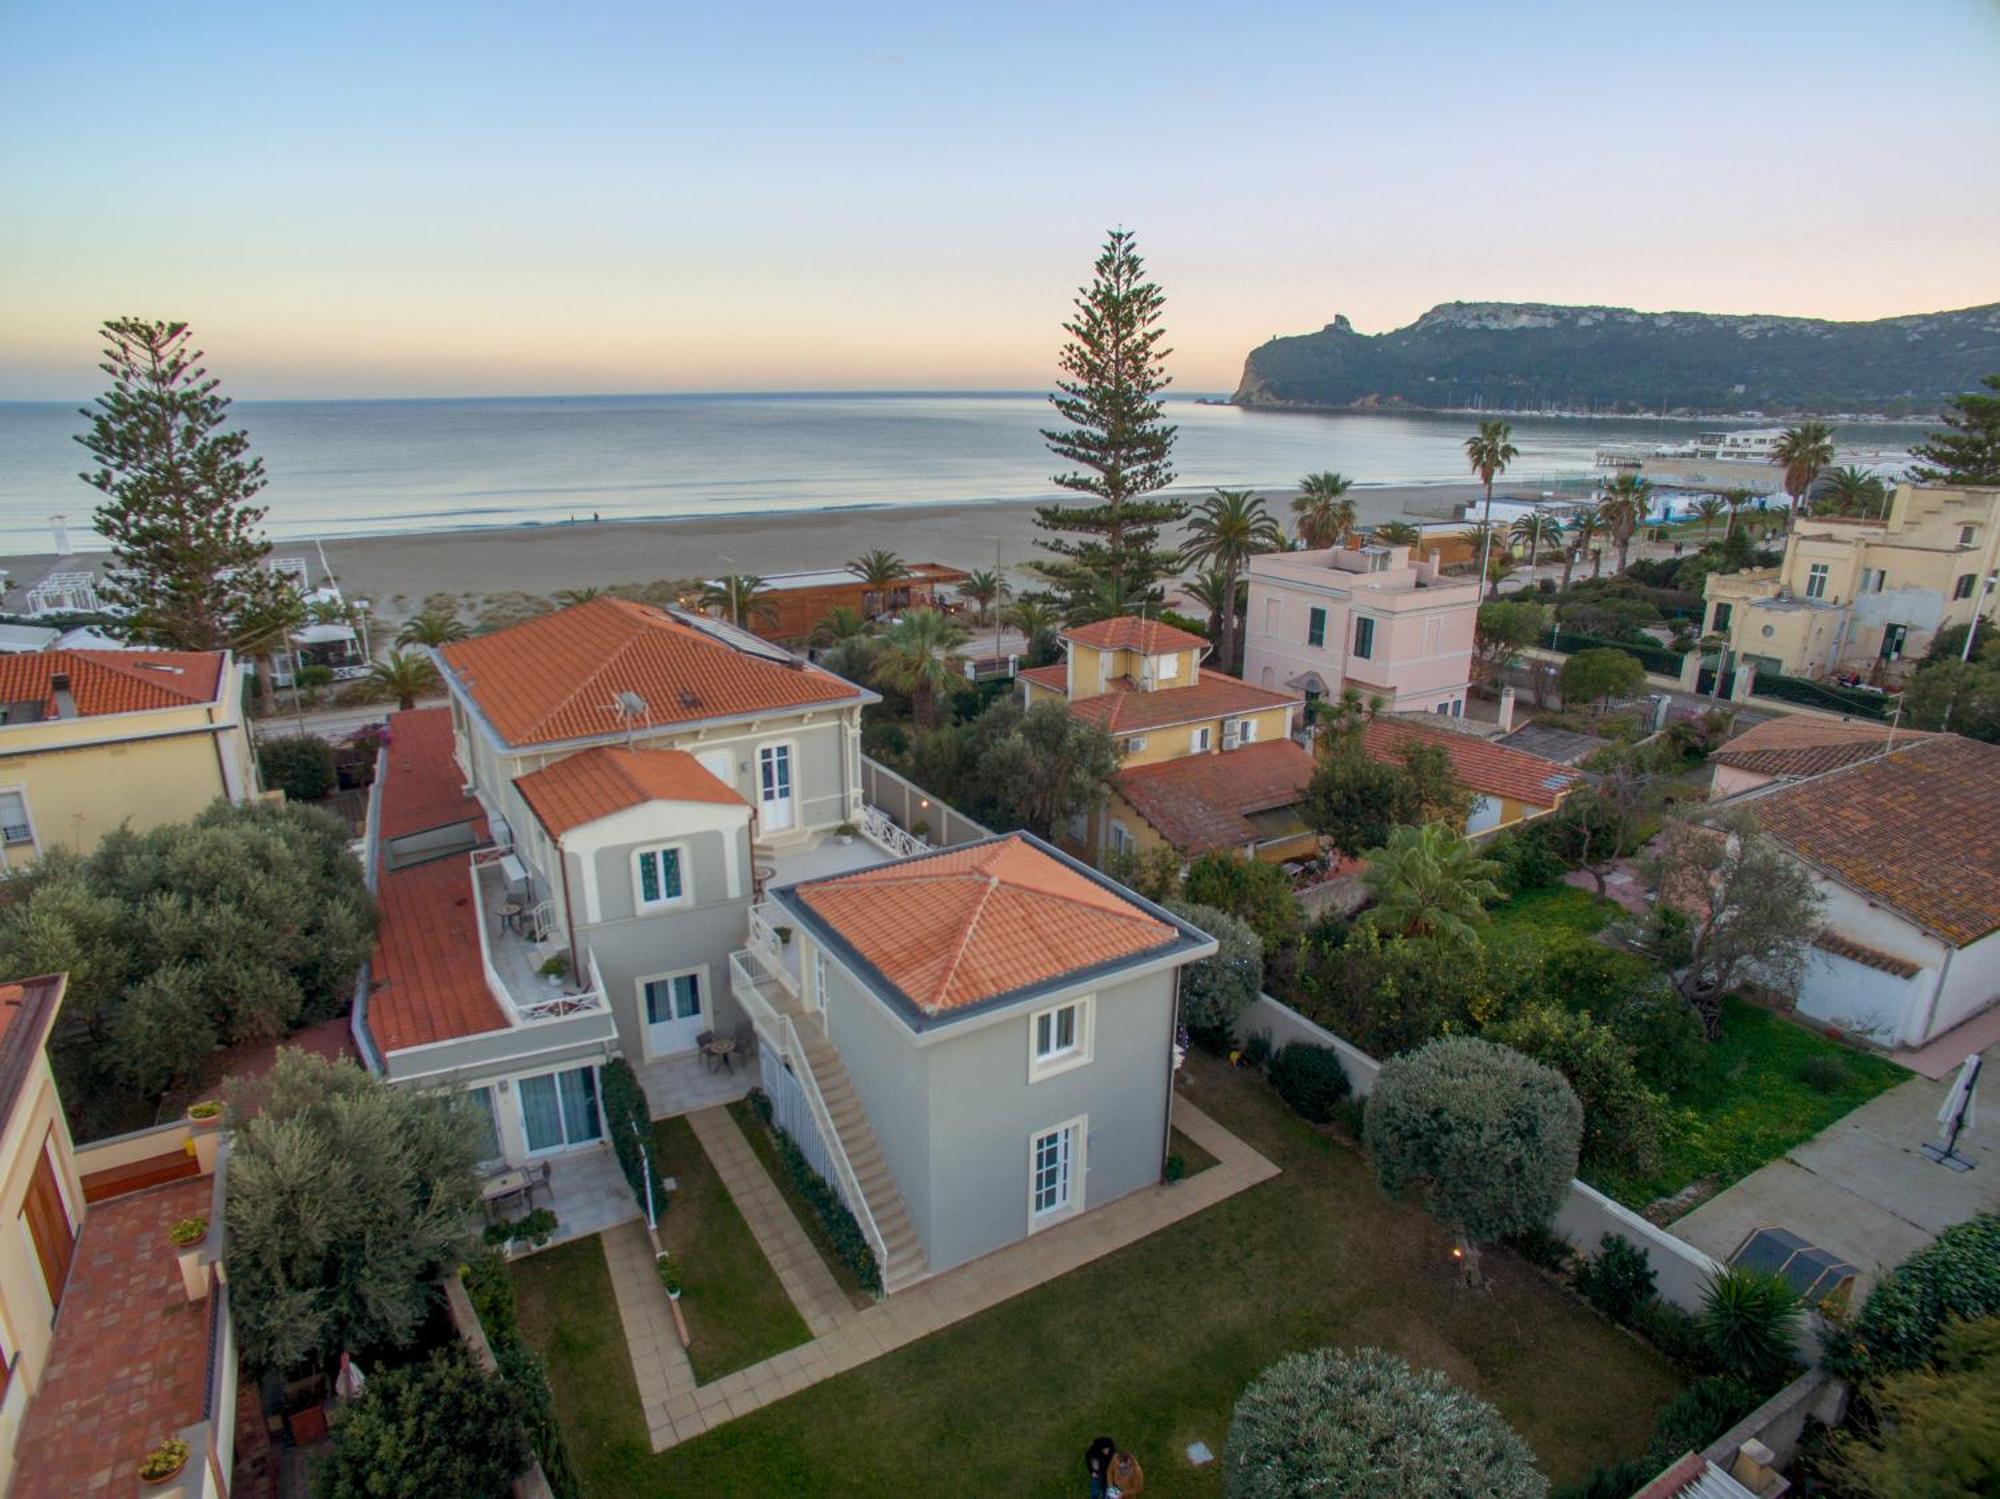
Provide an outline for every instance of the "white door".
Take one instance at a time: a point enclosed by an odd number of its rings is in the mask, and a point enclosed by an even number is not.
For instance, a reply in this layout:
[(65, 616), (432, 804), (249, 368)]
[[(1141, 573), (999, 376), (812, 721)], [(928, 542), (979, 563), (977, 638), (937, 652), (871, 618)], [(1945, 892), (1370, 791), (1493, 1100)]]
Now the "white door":
[(760, 827), (763, 832), (770, 833), (786, 830), (794, 825), (796, 815), (792, 778), (792, 753), (789, 743), (763, 746), (759, 752)]
[(706, 982), (703, 969), (691, 972), (642, 981), (640, 987), (646, 1023), (646, 1047), (649, 1057), (691, 1051), (696, 1047), (698, 1034), (707, 1029)]

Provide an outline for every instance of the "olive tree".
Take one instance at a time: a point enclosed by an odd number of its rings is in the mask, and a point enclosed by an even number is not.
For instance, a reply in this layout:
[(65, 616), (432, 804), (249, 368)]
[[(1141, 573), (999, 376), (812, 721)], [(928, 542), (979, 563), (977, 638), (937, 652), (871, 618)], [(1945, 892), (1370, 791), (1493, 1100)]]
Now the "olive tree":
[(1369, 1499), (1541, 1499), (1549, 1490), (1528, 1446), (1491, 1405), (1455, 1386), (1434, 1370), (1415, 1370), (1393, 1354), (1367, 1348), (1350, 1351), (1324, 1348), (1288, 1356), (1267, 1368), (1244, 1392), (1236, 1404), (1222, 1459), (1226, 1499), (1300, 1499), (1309, 1495), (1365, 1495)]
[(1558, 1071), (1505, 1046), (1471, 1037), (1449, 1035), (1384, 1063), (1366, 1108), (1365, 1143), (1386, 1191), (1423, 1190), (1431, 1213), (1458, 1237), (1467, 1282), (1479, 1284), (1479, 1243), (1546, 1226), (1561, 1205), (1578, 1165), (1583, 1113), (1573, 1089)]
[(1245, 922), (1215, 907), (1173, 900), (1165, 908), (1216, 939), (1218, 953), (1186, 966), (1181, 975), (1181, 1019), (1191, 1033), (1212, 1040), (1226, 1040), (1240, 1015), (1258, 997), (1262, 982), (1263, 942)]
[(460, 1499), (505, 1499), (531, 1459), (518, 1395), (506, 1379), (480, 1371), (461, 1350), (436, 1352), (426, 1364), (388, 1370), (370, 1378), (361, 1395), (336, 1416), (334, 1448), (312, 1469), (312, 1499), (422, 1499), (449, 1494)]

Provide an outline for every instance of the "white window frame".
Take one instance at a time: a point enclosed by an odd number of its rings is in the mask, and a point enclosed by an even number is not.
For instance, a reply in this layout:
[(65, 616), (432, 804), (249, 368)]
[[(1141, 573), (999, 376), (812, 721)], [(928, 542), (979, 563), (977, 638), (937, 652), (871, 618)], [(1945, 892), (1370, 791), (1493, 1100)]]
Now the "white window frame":
[(12, 856), (12, 851), (27, 848), (39, 855), (39, 839), (25, 784), (0, 786), (0, 795), (12, 794), (19, 796), (27, 835), (25, 840), (6, 840), (0, 847), (6, 851), (6, 856), (0, 856), (0, 867), (4, 867), (5, 858)]
[(1178, 653), (1168, 652), (1156, 658), (1158, 665), (1155, 671), (1156, 678), (1162, 682), (1178, 679)]
[(1209, 725), (1202, 725), (1189, 730), (1189, 753), (1207, 753), (1213, 748), (1213, 727)]
[(711, 993), (710, 964), (697, 964), (669, 971), (639, 975), (634, 980), (639, 1019), (642, 1028), (652, 1025), (647, 1007), (646, 990), (651, 985), (691, 976), (697, 980), (697, 996), (701, 1013), (712, 1017), (714, 1008), (707, 1003)]
[(1239, 746), (1258, 742), (1258, 719), (1253, 716), (1247, 716), (1237, 721), (1237, 738)]
[[(1027, 1155), (1027, 1192), (1028, 1230), (1030, 1234), (1076, 1216), (1083, 1208), (1083, 1183), (1087, 1165), (1088, 1115), (1080, 1115), (1047, 1128), (1032, 1131), (1029, 1137)], [(1039, 1144), (1050, 1136), (1071, 1133), (1072, 1141), (1067, 1200), (1054, 1207), (1038, 1210), (1036, 1206), (1036, 1157)]]
[(812, 969), (813, 977), (813, 1000), (817, 1009), (824, 1013), (827, 1001), (829, 966), (824, 949), (815, 944), (814, 948)]
[[(586, 1062), (517, 1075), (508, 1080), (520, 1131), (525, 1159), (536, 1159), (609, 1142), (609, 1128), (606, 1120), (602, 1087), (602, 1068), (598, 1064)], [(575, 1071), (587, 1071), (593, 1074), (593, 1096), (597, 1115), (598, 1135), (571, 1141), (568, 1135), (568, 1120), (561, 1110), (561, 1084), (557, 1083), (558, 1118), (561, 1123), (564, 1137), (562, 1144), (537, 1148), (532, 1145), (528, 1134), (526, 1110), (520, 1096), (523, 1083), (543, 1077), (556, 1078)]]
[(1809, 563), (1805, 594), (1808, 600), (1820, 600), (1826, 597), (1830, 583), (1830, 563)]
[[(693, 878), (688, 843), (676, 841), (649, 845), (633, 850), (630, 861), (634, 910), (641, 914), (682, 908), (693, 904)], [(649, 901), (644, 897), (641, 873), (641, 860), (648, 855), (659, 855), (668, 852), (676, 853), (679, 865), (681, 894)], [(664, 878), (660, 882), (664, 890)]]
[(1970, 546), (1975, 544), (1977, 529), (1976, 524), (1965, 524), (1960, 527), (1959, 540), (1959, 546)]
[[(1064, 1000), (1030, 1013), (1027, 1024), (1028, 1080), (1031, 1085), (1090, 1064), (1094, 1057), (1094, 995), (1086, 995)], [(1057, 1017), (1064, 1011), (1075, 1011), (1074, 1028), (1070, 1045), (1042, 1054), (1039, 1048), (1042, 1022), (1048, 1020), (1053, 1038)]]

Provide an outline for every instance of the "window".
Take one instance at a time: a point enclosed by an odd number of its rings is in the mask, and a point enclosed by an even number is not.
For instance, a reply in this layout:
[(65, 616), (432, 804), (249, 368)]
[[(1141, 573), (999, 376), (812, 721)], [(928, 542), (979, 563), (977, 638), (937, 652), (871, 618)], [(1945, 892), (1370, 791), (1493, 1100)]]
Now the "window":
[(1029, 1017), (1029, 1083), (1035, 1083), (1089, 1063), (1093, 1054), (1094, 999), (1084, 995), (1036, 1012)]
[(570, 1148), (602, 1138), (602, 1126), (598, 1108), (596, 1069), (590, 1066), (524, 1078), (518, 1082), (521, 1111), (529, 1153), (543, 1153)]
[(1715, 633), (1725, 633), (1729, 629), (1733, 608), (1730, 602), (1719, 602), (1715, 605), (1711, 630)]
[(642, 911), (680, 904), (686, 900), (683, 850), (679, 845), (639, 850), (634, 856), (636, 905)]
[(1375, 633), (1375, 620), (1364, 616), (1356, 619), (1353, 654), (1356, 658), (1367, 659), (1372, 658), (1373, 644)]
[[(1958, 576), (1955, 582), (1952, 596), (1954, 600), (1964, 600), (1973, 597), (1977, 574), (1969, 574)], [(7, 841), (14, 842), (14, 830), (10, 827), (7, 831)]]
[(1244, 718), (1238, 722), (1238, 743), (1243, 744), (1248, 744), (1256, 741), (1258, 736), (1258, 720), (1254, 718)]
[(1136, 851), (1136, 843), (1129, 831), (1121, 822), (1111, 821), (1108, 825), (1107, 834), (1109, 846), (1113, 853), (1128, 854)]
[(1177, 653), (1169, 653), (1156, 658), (1156, 675), (1159, 680), (1164, 681), (1176, 679), (1178, 675), (1179, 658)]
[(1826, 597), (1830, 571), (1829, 563), (1815, 563), (1810, 565), (1806, 590), (1807, 598), (1817, 600)]
[(1079, 1203), (1077, 1184), (1082, 1168), (1085, 1119), (1078, 1119), (1033, 1136), (1030, 1149), (1030, 1226), (1031, 1230), (1076, 1212)]
[(1900, 659), (1905, 647), (1907, 636), (1907, 626), (1900, 624), (1885, 625), (1883, 639), (1880, 651), (1880, 659), (1893, 662)]
[(1137, 753), (1145, 750), (1147, 745), (1147, 737), (1143, 735), (1135, 735), (1127, 738), (1124, 742), (1123, 748), (1125, 753)]
[(0, 841), (9, 846), (34, 844), (34, 836), (23, 791), (15, 790), (0, 792)]
[(1886, 569), (1864, 568), (1861, 576), (1860, 593), (1878, 593), (1884, 590), (1886, 582)]
[(1961, 527), (1959, 534), (1959, 545), (1964, 546), (1972, 546), (1975, 542), (1977, 526), (1968, 524)]
[(641, 985), (647, 1024), (663, 1024), (697, 1018), (701, 1013), (701, 979), (698, 970), (687, 973), (646, 981)]
[(1190, 730), (1189, 749), (1190, 753), (1206, 753), (1212, 748), (1213, 726), (1203, 725)]
[(1327, 612), (1324, 608), (1314, 607), (1309, 610), (1307, 644), (1317, 647), (1324, 646)]

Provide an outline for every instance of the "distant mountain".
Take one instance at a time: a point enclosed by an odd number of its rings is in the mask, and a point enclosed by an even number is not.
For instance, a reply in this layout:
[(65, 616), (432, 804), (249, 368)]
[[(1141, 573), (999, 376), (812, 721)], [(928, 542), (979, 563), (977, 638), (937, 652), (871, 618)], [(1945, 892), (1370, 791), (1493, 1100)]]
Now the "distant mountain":
[(1982, 376), (2000, 370), (2000, 302), (1956, 311), (1848, 323), (1793, 317), (1640, 312), (1627, 308), (1506, 303), (1453, 303), (1436, 306), (1411, 325), (1378, 335), (1358, 334), (1343, 315), (1317, 333), (1274, 338), (1251, 353), (1233, 403), (1251, 407), (1621, 411), (1695, 414), (1873, 412), (1897, 416), (1934, 413), (1950, 394), (1974, 388)]

